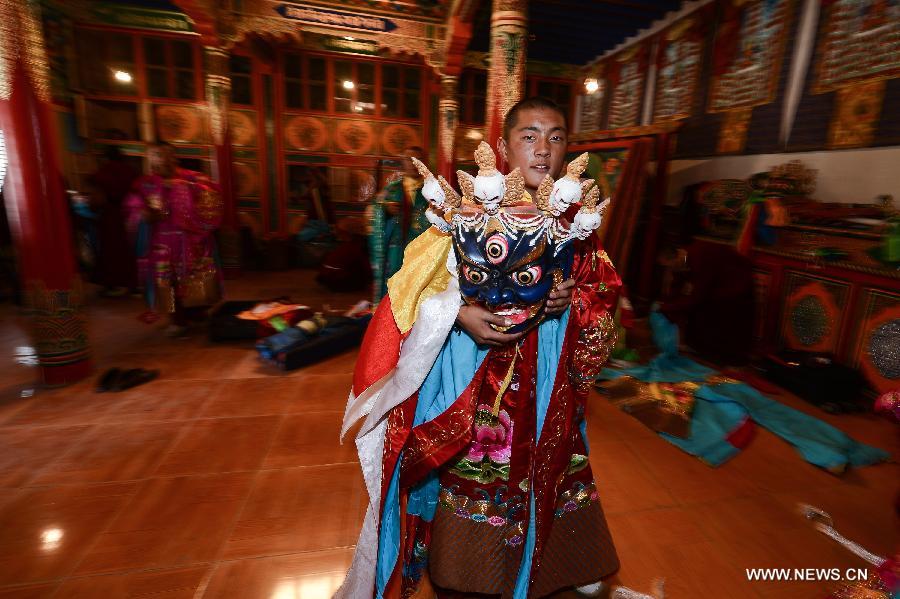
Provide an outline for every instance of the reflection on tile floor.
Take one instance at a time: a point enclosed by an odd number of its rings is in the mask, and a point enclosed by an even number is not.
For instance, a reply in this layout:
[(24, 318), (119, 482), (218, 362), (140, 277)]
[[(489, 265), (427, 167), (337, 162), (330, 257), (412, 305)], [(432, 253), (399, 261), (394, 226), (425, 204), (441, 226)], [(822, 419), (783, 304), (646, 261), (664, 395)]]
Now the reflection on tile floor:
[[(367, 499), (352, 444), (339, 445), (337, 437), (356, 353), (350, 353), (286, 374), (256, 360), (251, 344), (213, 345), (199, 332), (184, 340), (167, 340), (156, 326), (143, 325), (135, 319), (141, 308), (135, 299), (97, 299), (90, 308), (92, 346), (99, 372), (116, 365), (161, 368), (161, 379), (124, 393), (96, 394), (91, 380), (56, 391), (33, 388), (34, 368), (15, 354), (30, 344), (15, 308), (0, 305), (0, 535), (0, 599), (161, 596), (170, 599), (323, 599), (331, 596), (347, 570)], [(861, 562), (809, 527), (795, 512), (797, 501), (809, 502), (830, 512), (842, 533), (884, 555), (898, 548), (898, 523), (892, 508), (899, 478), (896, 463), (833, 476), (806, 464), (781, 440), (761, 430), (748, 450), (720, 469), (711, 469), (665, 442), (596, 396), (590, 415), (591, 460), (623, 566), (614, 581), (646, 592), (655, 577), (665, 577), (668, 598), (821, 597), (832, 587), (816, 583), (749, 583), (743, 569), (755, 567), (858, 567)], [(330, 294), (315, 285), (309, 272), (293, 272), (248, 275), (229, 285), (229, 296), (236, 299), (288, 295), (312, 305), (350, 306), (358, 296)], [(786, 395), (782, 401), (826, 420), (866, 441), (899, 454), (895, 426), (871, 416), (832, 417)]]

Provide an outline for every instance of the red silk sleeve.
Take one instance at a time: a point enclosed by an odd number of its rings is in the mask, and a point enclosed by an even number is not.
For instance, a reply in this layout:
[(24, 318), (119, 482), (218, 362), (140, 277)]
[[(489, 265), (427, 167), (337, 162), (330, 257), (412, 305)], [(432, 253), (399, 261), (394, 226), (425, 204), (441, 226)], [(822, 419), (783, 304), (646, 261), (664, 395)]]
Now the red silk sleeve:
[(569, 327), (574, 327), (578, 331), (574, 349), (568, 357), (567, 364), (571, 382), (576, 389), (585, 392), (589, 386), (598, 376), (616, 343), (617, 333), (614, 317), (622, 282), (613, 265), (600, 245), (598, 236), (594, 235), (577, 245), (573, 265), (572, 276), (575, 282), (570, 313)]

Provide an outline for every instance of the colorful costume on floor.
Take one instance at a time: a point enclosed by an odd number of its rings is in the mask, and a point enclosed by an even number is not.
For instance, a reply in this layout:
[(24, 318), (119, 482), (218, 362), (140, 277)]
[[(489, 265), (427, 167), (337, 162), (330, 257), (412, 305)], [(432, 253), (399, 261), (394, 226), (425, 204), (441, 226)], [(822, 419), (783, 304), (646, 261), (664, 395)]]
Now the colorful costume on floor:
[[(128, 227), (137, 237), (138, 274), (150, 308), (162, 313), (174, 313), (179, 309), (214, 305), (222, 296), (222, 279), (213, 234), (220, 225), (223, 213), (223, 206), (216, 186), (203, 174), (179, 168), (170, 180), (154, 174), (140, 177), (126, 201)], [(144, 221), (144, 210), (152, 208), (159, 212), (160, 219), (154, 222)]]
[[(388, 294), (375, 313), (363, 343), (342, 432), (364, 419), (356, 440), (370, 500), (353, 565), (336, 597), (354, 599), (427, 596), (431, 586), (518, 599), (543, 596), (560, 589), (594, 582), (618, 569), (618, 562), (588, 462), (584, 422), (586, 393), (616, 341), (613, 317), (620, 280), (592, 232), (600, 223), (596, 187), (588, 192), (572, 226), (558, 216), (583, 196), (578, 160), (564, 181), (545, 180), (533, 204), (517, 169), (504, 178), (492, 167), (493, 152), (484, 143), (477, 154), (481, 168), (478, 179), (459, 173), (464, 199), (425, 170), (424, 194), (435, 207), (427, 215), (434, 226), (409, 244), (402, 269), (388, 283)], [(489, 349), (479, 348), (466, 332), (453, 329), (461, 302), (482, 306), (513, 321), (508, 331), (527, 331), (517, 344)], [(546, 295), (570, 273), (576, 282), (570, 309), (559, 318), (544, 318)]]
[(859, 467), (888, 460), (890, 456), (883, 450), (859, 443), (829, 424), (769, 398), (747, 384), (723, 376), (718, 372), (678, 354), (678, 328), (657, 311), (649, 316), (655, 342), (661, 353), (648, 364), (620, 370), (605, 369), (601, 375), (609, 380), (629, 375), (641, 381), (664, 383), (693, 383), (695, 400), (691, 417), (689, 438), (681, 438), (660, 432), (664, 439), (713, 466), (719, 466), (738, 454), (752, 439), (754, 423), (762, 426), (794, 446), (808, 462), (837, 474), (852, 466)]
[[(401, 268), (405, 246), (431, 226), (425, 215), (429, 203), (422, 194), (422, 181), (414, 177), (404, 176), (388, 183), (376, 204), (371, 209), (370, 220), (369, 249), (374, 281), (374, 300), (376, 304), (387, 294), (387, 280)], [(396, 209), (392, 211), (388, 210), (387, 205), (393, 205)]]

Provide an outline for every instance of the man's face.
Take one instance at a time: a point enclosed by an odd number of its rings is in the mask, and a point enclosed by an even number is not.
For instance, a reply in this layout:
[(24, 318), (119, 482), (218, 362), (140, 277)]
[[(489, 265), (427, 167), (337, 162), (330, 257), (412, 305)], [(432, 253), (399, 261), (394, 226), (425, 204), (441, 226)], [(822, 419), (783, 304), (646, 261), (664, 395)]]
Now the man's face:
[(501, 139), (498, 145), (502, 157), (507, 161), (510, 171), (518, 167), (524, 176), (526, 188), (533, 193), (548, 173), (554, 179), (558, 178), (563, 166), (567, 144), (567, 131), (563, 116), (554, 110), (541, 108), (530, 108), (519, 111), (515, 122), (512, 126), (509, 139)]
[(150, 148), (148, 155), (149, 166), (151, 173), (164, 177), (168, 177), (174, 175), (176, 164), (175, 154), (172, 148), (164, 146)]

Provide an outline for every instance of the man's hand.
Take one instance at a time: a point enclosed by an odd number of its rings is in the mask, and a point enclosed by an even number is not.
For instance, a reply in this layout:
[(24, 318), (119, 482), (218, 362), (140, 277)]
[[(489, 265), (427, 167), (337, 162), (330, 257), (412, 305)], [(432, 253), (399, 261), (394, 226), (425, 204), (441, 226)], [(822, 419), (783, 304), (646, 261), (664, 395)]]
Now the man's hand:
[(572, 299), (572, 290), (575, 284), (574, 279), (569, 278), (558, 286), (558, 288), (550, 294), (546, 306), (546, 313), (550, 315), (558, 315), (564, 312), (570, 306)]
[(507, 326), (506, 318), (498, 316), (480, 306), (461, 306), (456, 323), (469, 334), (478, 345), (497, 347), (516, 341), (522, 337), (522, 333), (514, 334), (507, 334), (498, 332), (489, 325), (493, 324), (500, 326)]

